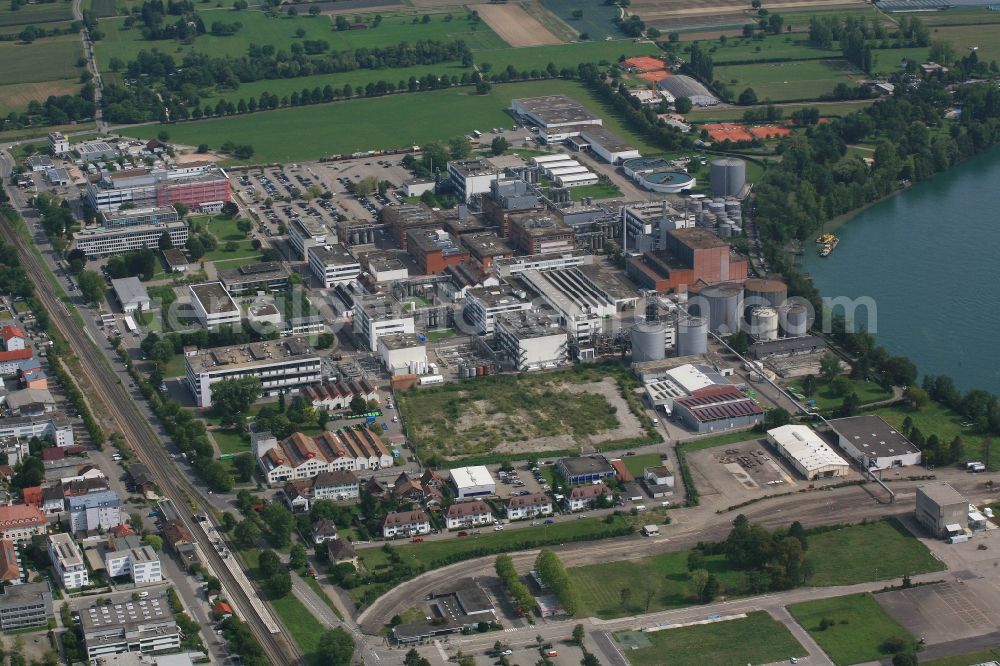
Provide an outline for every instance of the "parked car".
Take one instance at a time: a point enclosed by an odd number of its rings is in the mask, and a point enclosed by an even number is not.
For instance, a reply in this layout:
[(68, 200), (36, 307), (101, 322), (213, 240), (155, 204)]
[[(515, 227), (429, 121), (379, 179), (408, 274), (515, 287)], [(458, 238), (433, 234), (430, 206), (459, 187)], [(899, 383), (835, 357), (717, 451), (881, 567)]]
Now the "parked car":
[(459, 537), (464, 537), (468, 536), (468, 533), (465, 531), (459, 531), (456, 536)]

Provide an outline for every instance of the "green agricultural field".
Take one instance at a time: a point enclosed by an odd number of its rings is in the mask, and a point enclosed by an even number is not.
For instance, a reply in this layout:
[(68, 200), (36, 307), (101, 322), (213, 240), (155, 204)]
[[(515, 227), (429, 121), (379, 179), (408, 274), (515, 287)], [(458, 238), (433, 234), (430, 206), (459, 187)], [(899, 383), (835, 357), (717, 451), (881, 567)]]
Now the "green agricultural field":
[[(892, 16), (879, 11), (874, 6), (870, 6), (844, 7), (828, 9), (819, 8), (800, 11), (791, 10), (779, 12), (785, 21), (785, 25), (791, 25), (794, 31), (807, 31), (811, 17), (836, 17), (842, 20), (850, 16), (870, 22), (873, 18), (888, 28), (896, 24)], [(933, 15), (929, 11), (927, 15)]]
[(823, 49), (810, 45), (803, 34), (771, 35), (762, 40), (735, 38), (728, 38), (724, 44), (717, 40), (702, 42), (702, 46), (710, 53), (716, 66), (728, 63), (770, 60), (782, 58), (794, 60), (804, 60), (840, 57), (840, 49)]
[(977, 54), (979, 60), (987, 63), (994, 60), (1000, 61), (1000, 23), (957, 26), (951, 26), (934, 28), (932, 38), (937, 41), (951, 42), (958, 57), (964, 57), (972, 46), (978, 47)]
[[(326, 40), (332, 52), (362, 48), (393, 46), (403, 41), (464, 39), (472, 49), (504, 49), (505, 43), (484, 23), (472, 23), (461, 17), (446, 23), (442, 14), (435, 14), (429, 24), (411, 24), (412, 16), (389, 16), (376, 28), (354, 31), (336, 31), (328, 16), (311, 17), (307, 16), (272, 18), (258, 10), (202, 9), (198, 11), (207, 26), (214, 21), (239, 22), (244, 25), (236, 35), (224, 37), (201, 35), (188, 45), (175, 40), (145, 41), (138, 27), (124, 29), (124, 19), (102, 20), (101, 27), (107, 36), (95, 49), (101, 71), (107, 71), (111, 58), (117, 57), (126, 63), (135, 58), (139, 51), (156, 49), (169, 54), (179, 63), (189, 51), (214, 56), (244, 56), (250, 43), (261, 46), (269, 44), (287, 51), (290, 44), (301, 40)], [(295, 34), (301, 28), (305, 34), (301, 39)]]
[(1000, 23), (1000, 14), (984, 7), (977, 9), (964, 9), (956, 8), (943, 12), (933, 12), (921, 13), (920, 18), (925, 24), (931, 27), (960, 25), (977, 26)]
[[(51, 28), (51, 26), (40, 24), (73, 20), (72, 3), (66, 0), (59, 0), (51, 2), (23, 5), (19, 10), (12, 10), (9, 2), (5, 2), (0, 5), (0, 29), (17, 26), (35, 25), (39, 27)], [(12, 30), (6, 29), (2, 32), (19, 32), (19, 30)]]
[[(854, 102), (822, 102), (798, 104), (782, 104), (778, 105), (786, 118), (796, 111), (806, 107), (814, 107), (819, 109), (822, 116), (827, 117), (840, 117), (874, 104), (874, 99)], [(684, 117), (688, 122), (703, 123), (742, 120), (747, 107), (737, 107), (711, 107), (694, 109)]]
[(1000, 467), (1000, 455), (985, 456), (984, 444), (991, 439), (975, 433), (972, 426), (962, 426), (967, 421), (960, 415), (937, 403), (931, 402), (918, 413), (904, 405), (878, 408), (875, 412), (896, 428), (902, 428), (904, 420), (909, 417), (913, 424), (926, 437), (935, 434), (946, 443), (950, 443), (956, 436), (960, 436), (964, 442), (965, 459), (986, 461), (989, 457), (989, 471), (997, 471)]
[(488, 62), (492, 67), (492, 71), (498, 71), (505, 68), (509, 65), (518, 70), (545, 69), (550, 62), (560, 69), (567, 67), (574, 69), (581, 63), (617, 62), (622, 56), (655, 55), (660, 52), (652, 43), (637, 43), (630, 40), (609, 40), (557, 45), (483, 50), (475, 53), (475, 61), (481, 66)]
[(670, 655), (669, 666), (702, 666), (707, 663), (716, 666), (743, 666), (748, 663), (761, 664), (787, 661), (791, 657), (804, 657), (807, 652), (785, 626), (771, 617), (765, 610), (750, 613), (744, 618), (646, 633), (644, 637), (653, 644), (649, 647), (625, 651), (632, 666), (658, 666), (665, 663), (664, 655)]
[[(613, 22), (618, 14), (618, 7), (600, 0), (542, 0), (542, 5), (562, 21), (577, 35), (586, 33), (591, 40), (603, 40), (609, 37), (616, 38), (623, 37), (622, 33)], [(581, 10), (584, 14), (579, 18), (574, 18), (572, 13), (576, 10)]]
[(809, 546), (807, 557), (812, 562), (814, 572), (810, 583), (821, 586), (848, 585), (866, 581), (895, 579), (907, 575), (945, 570), (944, 564), (937, 560), (924, 545), (897, 522), (891, 519), (865, 524), (851, 526), (832, 531), (809, 535), (808, 541)]
[(44, 82), (62, 79), (77, 79), (79, 72), (75, 65), (77, 59), (83, 55), (81, 40), (78, 35), (62, 35), (57, 37), (41, 39), (29, 44), (18, 42), (0, 42), (0, 60), (3, 64), (2, 84), (10, 84), (36, 82)]
[[(789, 605), (788, 610), (802, 627), (806, 629), (835, 664), (841, 666), (879, 660), (892, 656), (892, 652), (884, 649), (883, 645), (888, 639), (901, 638), (915, 650), (916, 644), (912, 635), (884, 611), (871, 594), (866, 593)], [(821, 623), (825, 618), (830, 626), (823, 628)]]
[[(5, 116), (13, 111), (24, 112), (31, 101), (44, 102), (50, 95), (70, 95), (78, 93), (81, 87), (77, 79), (61, 79), (34, 83), (23, 83), (7, 85), (0, 85), (0, 115)], [(19, 133), (30, 135), (45, 134), (52, 129), (43, 127), (15, 131), (11, 134)]]
[[(471, 88), (466, 87), (412, 94), (404, 94), (295, 108), (217, 119), (180, 123), (167, 128), (173, 142), (194, 146), (204, 143), (216, 149), (226, 141), (244, 142), (249, 140), (256, 150), (252, 162), (287, 162), (314, 159), (329, 155), (368, 150), (405, 147), (454, 137), (478, 128), (504, 126), (511, 122), (507, 112), (512, 98), (561, 93), (573, 96), (605, 120), (605, 126), (621, 135), (643, 152), (656, 152), (655, 148), (627, 131), (610, 110), (603, 106), (577, 82), (558, 80), (497, 85), (488, 95), (475, 95)], [(165, 128), (160, 125), (144, 125), (121, 129), (123, 134), (151, 139)], [(455, 122), (441, 123), (443, 117), (454, 118)], [(341, 130), (346, 126), (352, 127), (350, 133)], [(310, 132), (301, 131), (302, 126), (311, 128)]]
[(831, 93), (837, 84), (844, 83), (853, 87), (865, 77), (844, 60), (831, 59), (715, 67), (715, 78), (727, 85), (736, 96), (746, 88), (752, 88), (760, 100), (770, 99), (775, 102), (810, 99), (816, 99), (825, 94)]
[(992, 661), (1000, 661), (1000, 647), (972, 652), (961, 655), (925, 661), (920, 662), (922, 666), (968, 666), (975, 664), (988, 663)]

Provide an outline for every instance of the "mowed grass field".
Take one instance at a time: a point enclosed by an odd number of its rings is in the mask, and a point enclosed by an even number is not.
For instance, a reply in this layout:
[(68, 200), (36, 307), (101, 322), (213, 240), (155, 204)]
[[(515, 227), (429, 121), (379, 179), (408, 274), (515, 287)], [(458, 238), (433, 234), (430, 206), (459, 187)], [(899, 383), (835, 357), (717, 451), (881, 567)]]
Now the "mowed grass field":
[[(963, 439), (965, 453), (962, 459), (985, 461), (984, 444), (990, 438), (974, 433), (972, 428), (961, 425), (965, 422), (964, 417), (937, 403), (931, 402), (919, 412), (914, 411), (905, 405), (879, 408), (874, 412), (896, 428), (901, 428), (907, 416), (926, 438), (935, 433), (943, 442), (950, 443), (957, 435)], [(1000, 456), (992, 455), (989, 461), (989, 471), (997, 471), (1000, 467)]]
[[(940, 570), (944, 568), (919, 541), (893, 522), (882, 521), (874, 523), (849, 526), (838, 530), (809, 535), (807, 557), (815, 570), (809, 584), (820, 586), (835, 586), (895, 578), (904, 575)], [(570, 572), (571, 578), (576, 582), (581, 600), (580, 617), (591, 615), (607, 619), (636, 613), (649, 612), (692, 605), (697, 601), (691, 588), (687, 563), (689, 551), (683, 550), (640, 559), (605, 563), (574, 568)], [(745, 574), (729, 568), (723, 555), (706, 556), (706, 569), (717, 576), (728, 596), (738, 595)], [(621, 604), (621, 589), (632, 590), (627, 604)], [(645, 594), (648, 589), (652, 593), (647, 611)]]
[[(786, 119), (794, 112), (805, 107), (814, 107), (820, 110), (821, 116), (828, 117), (841, 117), (874, 104), (876, 100), (866, 100), (855, 102), (822, 102), (787, 104), (779, 105)], [(687, 121), (700, 123), (709, 122), (742, 120), (747, 107), (732, 106), (734, 107), (696, 108), (685, 116)]]
[[(866, 593), (789, 605), (788, 610), (800, 625), (807, 630), (835, 664), (843, 666), (882, 659), (893, 656), (881, 647), (887, 639), (898, 637), (908, 642), (912, 649), (916, 647), (913, 637), (908, 631), (885, 612), (871, 594)], [(821, 630), (820, 623), (824, 618), (832, 622), (831, 626)]]
[(478, 128), (504, 126), (512, 121), (507, 111), (513, 98), (563, 93), (572, 96), (603, 118), (607, 127), (620, 135), (645, 153), (658, 152), (655, 148), (628, 131), (611, 112), (577, 82), (557, 80), (496, 85), (488, 95), (478, 95), (469, 87), (339, 102), (164, 126), (153, 124), (121, 129), (123, 134), (149, 139), (166, 129), (172, 142), (196, 146), (204, 142), (214, 149), (229, 140), (239, 143), (251, 143), (256, 150), (252, 162), (310, 160), (329, 155), (381, 149), (406, 147), (462, 135)]
[(51, 22), (68, 21), (73, 21), (72, 3), (65, 0), (58, 0), (54, 2), (23, 5), (19, 10), (12, 10), (9, 2), (3, 2), (0, 6), (0, 29), (4, 32), (16, 32), (12, 30), (3, 30), (10, 26), (38, 25)]
[(806, 36), (801, 34), (785, 34), (781, 35), (770, 35), (761, 40), (727, 38), (725, 45), (718, 40), (701, 42), (702, 47), (709, 52), (717, 66), (729, 63), (784, 58), (803, 60), (839, 57), (840, 53), (839, 49), (821, 49), (809, 44)]
[(767, 99), (778, 102), (818, 98), (822, 95), (831, 93), (837, 84), (844, 83), (853, 87), (865, 77), (845, 60), (831, 59), (758, 64), (722, 66), (715, 68), (715, 78), (728, 86), (737, 95), (746, 88), (752, 88), (760, 101)]
[(50, 95), (72, 94), (80, 90), (79, 75), (80, 70), (74, 65), (83, 54), (80, 36), (71, 34), (37, 40), (29, 45), (19, 42), (0, 42), (0, 61), (2, 69), (0, 76), (0, 112), (4, 115), (12, 111), (23, 111), (31, 100), (43, 101)]
[(765, 611), (756, 611), (750, 613), (744, 618), (646, 633), (643, 635), (653, 644), (648, 647), (626, 651), (627, 657), (632, 666), (660, 666), (666, 662), (671, 666), (703, 666), (708, 663), (717, 666), (743, 666), (748, 663), (759, 664), (786, 661), (791, 657), (801, 657), (806, 655), (806, 651), (785, 626), (774, 619)]
[[(570, 27), (578, 35), (586, 33), (591, 40), (602, 40), (608, 37), (619, 38), (624, 36), (613, 22), (619, 12), (618, 7), (599, 0), (542, 0), (541, 4)], [(583, 16), (577, 19), (572, 16), (574, 10), (583, 10)]]

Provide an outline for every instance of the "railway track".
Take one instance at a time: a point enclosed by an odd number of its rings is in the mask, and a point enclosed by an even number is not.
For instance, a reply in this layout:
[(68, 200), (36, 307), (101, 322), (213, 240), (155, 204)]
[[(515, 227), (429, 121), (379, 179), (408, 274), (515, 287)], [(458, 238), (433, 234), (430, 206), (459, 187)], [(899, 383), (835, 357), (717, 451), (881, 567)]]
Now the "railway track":
[(197, 510), (211, 514), (212, 509), (198, 491), (175, 465), (161, 442), (115, 372), (83, 328), (74, 321), (68, 308), (51, 290), (46, 269), (16, 230), (3, 220), (3, 234), (16, 250), (21, 264), (36, 285), (36, 294), (47, 310), (52, 322), (68, 342), (82, 369), (82, 375), (76, 378), (89, 386), (89, 400), (101, 403), (113, 426), (125, 436), (141, 462), (147, 465), (164, 495), (172, 500), (178, 508), (185, 507), (181, 517), (189, 531), (199, 543), (200, 549), (237, 607), (243, 610), (243, 618), (261, 645), (268, 659), (275, 665), (300, 664), (304, 657), (285, 633), (273, 633), (254, 610), (253, 590), (248, 590), (236, 579), (211, 543), (206, 543), (201, 530), (194, 528), (191, 515), (187, 513), (193, 502)]

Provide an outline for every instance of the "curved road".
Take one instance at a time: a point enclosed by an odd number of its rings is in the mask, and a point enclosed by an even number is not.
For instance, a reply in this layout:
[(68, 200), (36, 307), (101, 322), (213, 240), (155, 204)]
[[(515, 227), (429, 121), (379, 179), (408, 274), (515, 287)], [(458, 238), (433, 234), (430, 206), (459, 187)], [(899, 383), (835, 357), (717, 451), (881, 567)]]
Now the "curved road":
[[(91, 405), (98, 403), (111, 420), (104, 425), (121, 432), (134, 450), (139, 460), (148, 466), (165, 496), (171, 499), (179, 509), (211, 512), (211, 507), (185, 475), (176, 468), (163, 443), (150, 426), (156, 420), (143, 403), (141, 410), (136, 398), (126, 390), (118, 376), (86, 331), (73, 319), (68, 306), (55, 295), (48, 281), (48, 270), (30, 249), (21, 235), (4, 221), (2, 230), (6, 239), (17, 251), (21, 264), (36, 285), (36, 294), (47, 310), (53, 323), (69, 344), (83, 372), (76, 378)], [(191, 514), (181, 513), (185, 525), (199, 543), (202, 553), (234, 603), (273, 664), (297, 664), (303, 659), (295, 644), (284, 634), (272, 634), (254, 611), (251, 596), (257, 594), (234, 577), (211, 543), (202, 538), (202, 532), (191, 522)], [(5, 183), (14, 161), (7, 153), (0, 153), (0, 175)]]

